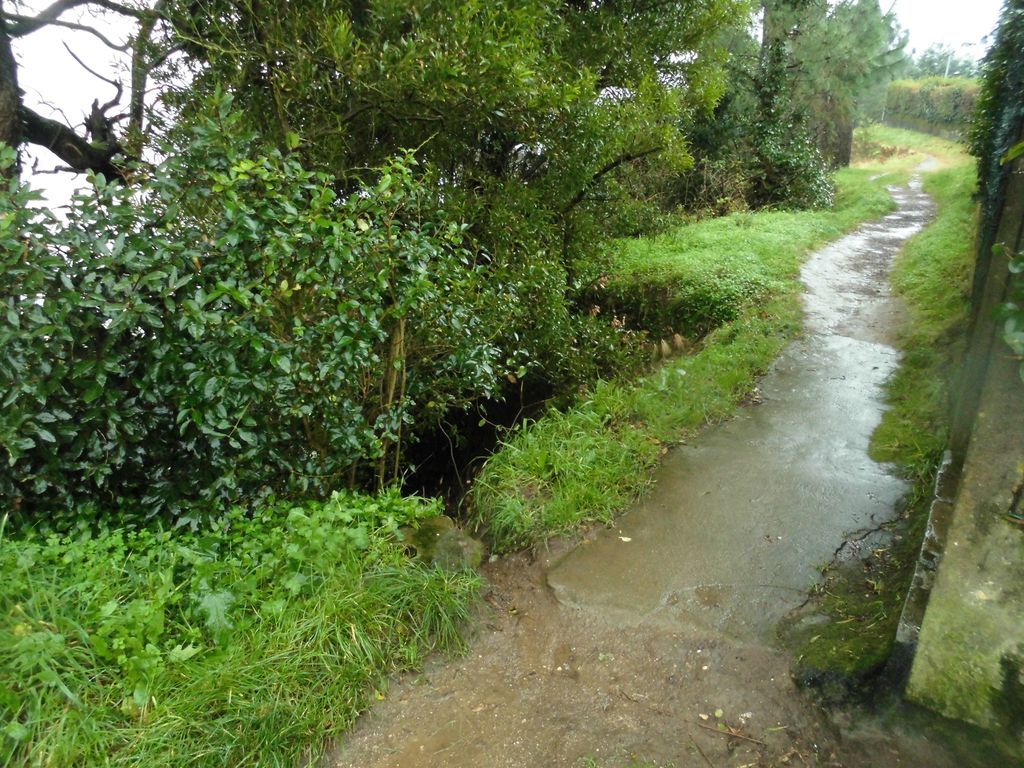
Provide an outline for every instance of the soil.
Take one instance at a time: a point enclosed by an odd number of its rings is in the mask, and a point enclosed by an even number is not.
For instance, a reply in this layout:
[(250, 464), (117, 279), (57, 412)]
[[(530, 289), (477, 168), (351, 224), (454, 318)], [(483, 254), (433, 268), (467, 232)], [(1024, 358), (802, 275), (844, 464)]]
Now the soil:
[(651, 494), (609, 529), (593, 529), (535, 555), (524, 553), (484, 565), (490, 589), (467, 655), (433, 662), (424, 672), (394, 681), (387, 698), (365, 715), (325, 764), (342, 768), (603, 766), (810, 766), (952, 768), (965, 763), (935, 732), (907, 719), (902, 704), (884, 716), (855, 704), (826, 709), (791, 679), (792, 655), (776, 641), (775, 625), (804, 602), (822, 564), (859, 531), (892, 515), (905, 484), (867, 456), (867, 442), (881, 415), (881, 386), (898, 361), (889, 339), (901, 310), (886, 288), (887, 267), (903, 242), (929, 219), (932, 206), (917, 184), (893, 191), (900, 210), (815, 254), (804, 271), (808, 334), (789, 348), (762, 383), (758, 400), (731, 421), (672, 451), (658, 472)]

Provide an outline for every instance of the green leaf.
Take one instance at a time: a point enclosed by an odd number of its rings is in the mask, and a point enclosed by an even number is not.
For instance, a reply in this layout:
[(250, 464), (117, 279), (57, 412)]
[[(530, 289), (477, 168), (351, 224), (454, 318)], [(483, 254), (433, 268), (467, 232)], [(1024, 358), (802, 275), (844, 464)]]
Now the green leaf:
[(1021, 141), (1009, 149), (1001, 160), (1001, 165), (1004, 165), (1020, 157), (1024, 152), (1024, 141)]
[(199, 646), (192, 644), (186, 645), (178, 644), (168, 652), (168, 659), (173, 662), (178, 663), (187, 661), (203, 650)]
[(83, 395), (83, 401), (88, 404), (93, 402), (99, 398), (103, 393), (103, 387), (95, 382), (87, 389)]
[(19, 742), (28, 738), (31, 732), (28, 728), (19, 722), (15, 721), (11, 721), (4, 727), (4, 733), (6, 736), (14, 741)]
[(231, 592), (224, 590), (214, 592), (208, 592), (199, 599), (199, 608), (205, 616), (205, 624), (217, 643), (222, 642), (233, 627), (232, 623), (228, 617), (228, 611), (235, 601), (235, 597)]

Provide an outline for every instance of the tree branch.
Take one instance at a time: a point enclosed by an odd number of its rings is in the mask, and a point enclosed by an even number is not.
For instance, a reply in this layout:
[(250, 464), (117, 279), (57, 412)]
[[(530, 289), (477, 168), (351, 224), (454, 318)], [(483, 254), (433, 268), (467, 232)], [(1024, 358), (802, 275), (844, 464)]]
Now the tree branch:
[(110, 0), (58, 0), (33, 17), (18, 16), (13, 14), (4, 14), (7, 20), (12, 23), (7, 30), (10, 36), (16, 38), (30, 34), (48, 25), (57, 24), (64, 26), (70, 26), (69, 22), (59, 22), (59, 17), (67, 11), (85, 5), (91, 5), (124, 15), (141, 18), (146, 11), (132, 8)]
[(114, 158), (123, 154), (123, 150), (116, 142), (104, 144), (90, 142), (62, 123), (42, 116), (22, 105), (19, 110), (23, 140), (46, 148), (78, 172), (95, 171), (110, 180), (126, 181), (125, 169), (114, 162)]
[(624, 164), (635, 161), (663, 150), (663, 146), (657, 146), (641, 151), (624, 154), (609, 162), (595, 173), (590, 182), (576, 194), (563, 210), (564, 215), (585, 200), (589, 188), (610, 172)]
[(66, 42), (62, 42), (63, 46), (72, 57), (85, 71), (108, 84), (112, 85), (117, 90), (118, 96), (114, 103), (116, 104), (119, 99), (122, 89), (120, 82), (114, 80), (106, 77), (100, 74), (91, 68), (79, 57), (78, 57)]
[[(90, 26), (62, 20), (55, 20), (48, 25), (65, 28), (76, 31), (85, 32), (95, 37), (105, 45), (113, 50), (121, 52), (125, 51), (130, 47), (128, 43), (119, 45), (115, 43), (94, 28)], [(10, 14), (5, 17), (10, 21), (14, 21), (27, 18)]]
[(133, 153), (141, 154), (145, 113), (145, 105), (144, 100), (150, 73), (164, 61), (176, 49), (173, 47), (150, 59), (151, 37), (158, 18), (162, 16), (166, 6), (166, 0), (158, 0), (148, 15), (141, 19), (134, 43), (131, 64), (131, 88), (129, 104), (129, 119), (126, 142), (127, 146)]
[[(10, 43), (5, 19), (0, 15), (0, 144), (8, 144), (15, 148), (19, 145), (21, 138), (20, 122), (18, 118), (18, 111), (21, 100), (17, 77), (17, 66)], [(18, 173), (18, 167), (0, 173), (0, 178)]]

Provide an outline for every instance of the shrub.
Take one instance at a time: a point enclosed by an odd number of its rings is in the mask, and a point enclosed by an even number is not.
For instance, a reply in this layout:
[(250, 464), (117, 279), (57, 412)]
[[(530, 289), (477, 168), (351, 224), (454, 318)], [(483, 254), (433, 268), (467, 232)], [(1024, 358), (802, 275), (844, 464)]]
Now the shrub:
[(499, 376), (498, 353), (474, 308), (501, 291), (500, 284), (484, 282), (465, 246), (464, 230), (439, 207), (429, 182), (414, 176), (415, 160), (399, 156), (347, 195), (337, 194), (334, 179), (305, 171), (293, 157), (264, 151), (237, 129), (226, 104), (218, 120), (203, 125), (135, 190), (94, 178), (95, 192), (77, 195), (64, 223), (37, 206), (33, 192), (11, 180), (0, 199), (0, 293), (5, 306), (0, 319), (0, 388), (4, 393), (0, 438), (8, 469), (0, 478), (0, 500), (19, 511), (62, 510), (90, 503), (153, 514), (198, 499), (225, 503), (269, 489), (281, 492), (321, 494), (364, 471), (384, 480), (394, 475), (415, 412), (429, 419), (491, 392)]
[(972, 120), (979, 93), (978, 81), (960, 78), (928, 78), (923, 80), (913, 81), (904, 80), (891, 83), (888, 90), (885, 111), (885, 121), (891, 125), (955, 138), (967, 132)]

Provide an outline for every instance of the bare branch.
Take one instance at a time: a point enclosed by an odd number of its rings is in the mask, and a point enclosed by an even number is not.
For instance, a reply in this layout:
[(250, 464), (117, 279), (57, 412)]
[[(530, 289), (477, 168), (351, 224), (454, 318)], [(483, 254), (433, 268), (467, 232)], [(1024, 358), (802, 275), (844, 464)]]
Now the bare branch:
[(85, 64), (83, 60), (77, 56), (66, 42), (61, 42), (67, 51), (78, 64), (90, 74), (99, 79), (111, 85), (117, 89), (118, 94), (117, 101), (119, 101), (122, 88), (120, 82), (106, 77), (98, 73)]
[[(69, 27), (72, 23), (60, 21), (60, 16), (67, 11), (85, 5), (91, 5), (124, 15), (141, 18), (147, 11), (134, 8), (109, 0), (57, 0), (34, 17), (20, 16), (13, 14), (3, 14), (10, 24), (7, 31), (11, 37), (22, 37), (49, 25), (55, 25)], [(90, 29), (84, 26), (83, 31)]]
[(579, 204), (586, 198), (589, 187), (598, 181), (606, 175), (623, 164), (630, 163), (661, 151), (663, 147), (657, 146), (648, 149), (636, 152), (624, 154), (610, 161), (595, 173), (590, 182), (573, 197), (563, 211), (563, 213), (567, 213)]
[(51, 27), (60, 27), (67, 30), (73, 30), (76, 32), (85, 32), (91, 35), (108, 48), (118, 51), (124, 51), (128, 50), (128, 43), (124, 43), (119, 45), (98, 30), (83, 24), (77, 24), (74, 22), (66, 22), (61, 17), (50, 24)]
[(123, 154), (122, 148), (115, 142), (104, 144), (90, 142), (65, 125), (56, 121), (42, 116), (22, 105), (19, 111), (22, 128), (22, 138), (26, 141), (46, 148), (78, 172), (92, 171), (103, 174), (107, 179), (125, 181), (125, 171), (120, 165), (114, 162), (114, 158)]

